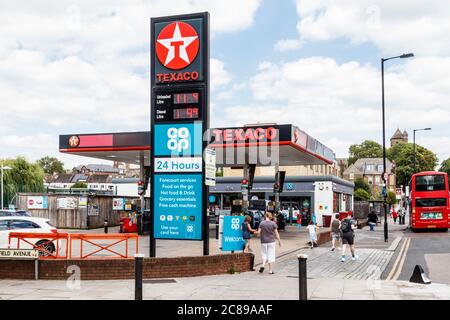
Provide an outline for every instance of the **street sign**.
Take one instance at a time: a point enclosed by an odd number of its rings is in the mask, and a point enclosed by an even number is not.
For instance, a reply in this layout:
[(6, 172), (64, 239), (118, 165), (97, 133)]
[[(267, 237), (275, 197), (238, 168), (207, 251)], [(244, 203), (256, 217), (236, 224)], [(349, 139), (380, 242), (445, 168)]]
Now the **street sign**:
[(0, 259), (11, 259), (30, 260), (34, 260), (39, 258), (39, 255), (38, 250), (34, 249), (0, 249)]
[(207, 209), (208, 200), (207, 185), (215, 185), (215, 150), (205, 152), (205, 161), (201, 160), (207, 145), (202, 136), (209, 128), (209, 12), (193, 14), (154, 18), (151, 19), (151, 147), (150, 156), (151, 170), (150, 175), (152, 228), (151, 233), (150, 256), (155, 256), (156, 246), (155, 239), (204, 240), (204, 254), (208, 254), (208, 241)]
[(146, 192), (145, 191), (144, 181), (140, 180), (138, 182), (138, 195), (142, 195)]
[(216, 184), (216, 151), (213, 149), (206, 148), (208, 149), (205, 149), (205, 184), (209, 186), (215, 186)]

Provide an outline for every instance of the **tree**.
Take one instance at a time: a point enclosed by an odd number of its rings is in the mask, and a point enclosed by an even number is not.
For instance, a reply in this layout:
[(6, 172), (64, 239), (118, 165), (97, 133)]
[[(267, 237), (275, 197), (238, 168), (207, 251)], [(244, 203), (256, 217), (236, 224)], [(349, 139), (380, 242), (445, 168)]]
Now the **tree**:
[(446, 172), (450, 177), (450, 158), (449, 158), (445, 160), (441, 163), (441, 165), (439, 171), (444, 172)]
[(369, 195), (369, 197), (371, 193), (371, 189), (369, 185), (363, 178), (359, 177), (357, 178), (356, 178), (354, 182), (355, 186), (355, 190), (361, 189), (366, 191)]
[(356, 189), (354, 193), (354, 200), (357, 201), (366, 201), (370, 199), (370, 195), (366, 190), (362, 189)]
[(74, 183), (71, 188), (84, 188), (84, 189), (88, 188), (88, 185), (86, 183), (82, 182), (81, 182), (77, 181), (79, 182)]
[[(390, 160), (395, 162), (396, 167), (397, 185), (404, 185), (408, 184), (414, 171), (414, 147), (412, 143), (407, 143), (403, 142), (395, 145), (388, 150), (388, 157)], [(427, 171), (433, 171), (438, 163), (437, 156), (431, 151), (421, 146), (416, 144), (416, 151), (415, 155), (416, 159), (416, 172)]]
[(392, 206), (393, 205), (397, 202), (396, 195), (396, 193), (392, 191), (388, 191), (386, 199), (386, 203)]
[(363, 158), (379, 158), (383, 156), (383, 150), (382, 146), (378, 143), (374, 141), (370, 140), (366, 140), (359, 144), (354, 144), (349, 147), (349, 154), (348, 165), (355, 163), (358, 159)]
[(4, 170), (4, 202), (6, 205), (12, 203), (17, 192), (45, 192), (44, 181), (44, 177), (45, 175), (43, 169), (37, 164), (29, 163), (24, 157), (18, 157), (15, 159), (11, 159), (0, 161), (0, 165), (11, 167), (11, 170)]
[(59, 160), (57, 158), (53, 157), (46, 156), (37, 161), (37, 162), (43, 169), (46, 174), (52, 174), (56, 173), (60, 174), (65, 172), (64, 168), (64, 164)]

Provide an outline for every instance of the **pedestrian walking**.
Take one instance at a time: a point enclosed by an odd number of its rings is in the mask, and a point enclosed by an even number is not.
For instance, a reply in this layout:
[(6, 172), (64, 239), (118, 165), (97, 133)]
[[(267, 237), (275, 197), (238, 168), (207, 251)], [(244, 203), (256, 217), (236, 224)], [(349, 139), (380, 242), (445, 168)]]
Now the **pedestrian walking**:
[(244, 216), (244, 221), (242, 225), (242, 233), (244, 241), (245, 241), (244, 252), (253, 252), (252, 248), (251, 247), (252, 238), (252, 234), (254, 234), (256, 230), (251, 227), (251, 222), (252, 218), (248, 215)]
[(355, 253), (354, 242), (354, 223), (350, 216), (349, 216), (344, 219), (341, 222), (340, 228), (342, 236), (342, 253), (341, 262), (345, 262), (346, 258), (345, 257), (346, 246), (349, 244), (352, 257), (353, 262), (354, 261), (358, 259), (358, 257)]
[(307, 227), (309, 232), (311, 248), (312, 250), (315, 244), (317, 247), (317, 225), (311, 220), (309, 223), (308, 227)]
[(406, 211), (405, 213), (405, 208), (403, 206), (403, 205), (399, 207), (399, 212), (398, 210), (399, 218), (399, 224), (403, 224), (406, 222), (404, 222)]
[(278, 231), (278, 227), (276, 223), (271, 219), (273, 218), (272, 213), (266, 211), (264, 221), (260, 222), (258, 230), (254, 233), (260, 235), (261, 245), (261, 249), (262, 265), (259, 270), (260, 273), (263, 273), (266, 263), (268, 263), (269, 269), (269, 274), (274, 274), (273, 269), (273, 265), (275, 262), (275, 254), (276, 240), (278, 240), (279, 245), (281, 248), (281, 240)]
[(368, 224), (370, 228), (370, 231), (375, 231), (374, 229), (378, 222), (378, 217), (374, 211), (372, 210), (368, 215)]
[(334, 219), (331, 225), (332, 242), (332, 246), (331, 251), (334, 251), (336, 242), (339, 242), (341, 238), (340, 225), (339, 214), (336, 214)]
[(298, 213), (297, 218), (297, 228), (300, 229), (302, 221), (302, 214), (300, 213)]
[(394, 225), (395, 224), (398, 217), (398, 213), (394, 208), (392, 214), (392, 216), (394, 221)]

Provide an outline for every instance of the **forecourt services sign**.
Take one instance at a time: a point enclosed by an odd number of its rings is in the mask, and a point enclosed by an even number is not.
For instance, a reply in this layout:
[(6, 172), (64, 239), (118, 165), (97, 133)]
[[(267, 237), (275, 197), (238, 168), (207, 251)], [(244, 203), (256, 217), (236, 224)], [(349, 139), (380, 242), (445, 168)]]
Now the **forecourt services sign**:
[(207, 201), (207, 188), (205, 184), (205, 165), (202, 157), (207, 143), (203, 138), (205, 131), (209, 129), (209, 13), (201, 13), (155, 18), (151, 19), (151, 177), (150, 185), (151, 191), (151, 210), (152, 220), (150, 236), (150, 256), (156, 256), (156, 239), (204, 240), (204, 255), (209, 254), (208, 232), (206, 215)]

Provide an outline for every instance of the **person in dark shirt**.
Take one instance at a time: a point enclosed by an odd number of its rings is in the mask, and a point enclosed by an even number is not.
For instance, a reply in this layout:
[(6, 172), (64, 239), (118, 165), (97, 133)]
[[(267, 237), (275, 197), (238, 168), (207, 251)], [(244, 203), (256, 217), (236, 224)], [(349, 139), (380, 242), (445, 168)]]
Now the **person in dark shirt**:
[(376, 212), (372, 211), (368, 214), (368, 224), (370, 228), (370, 231), (375, 231), (374, 229), (378, 222), (378, 216), (374, 213)]
[(347, 243), (350, 247), (351, 254), (352, 256), (352, 260), (354, 261), (358, 259), (358, 257), (355, 253), (354, 242), (355, 235), (354, 234), (354, 222), (350, 216), (342, 220), (340, 225), (340, 229), (342, 233), (342, 254), (341, 261), (345, 263), (345, 254)]

